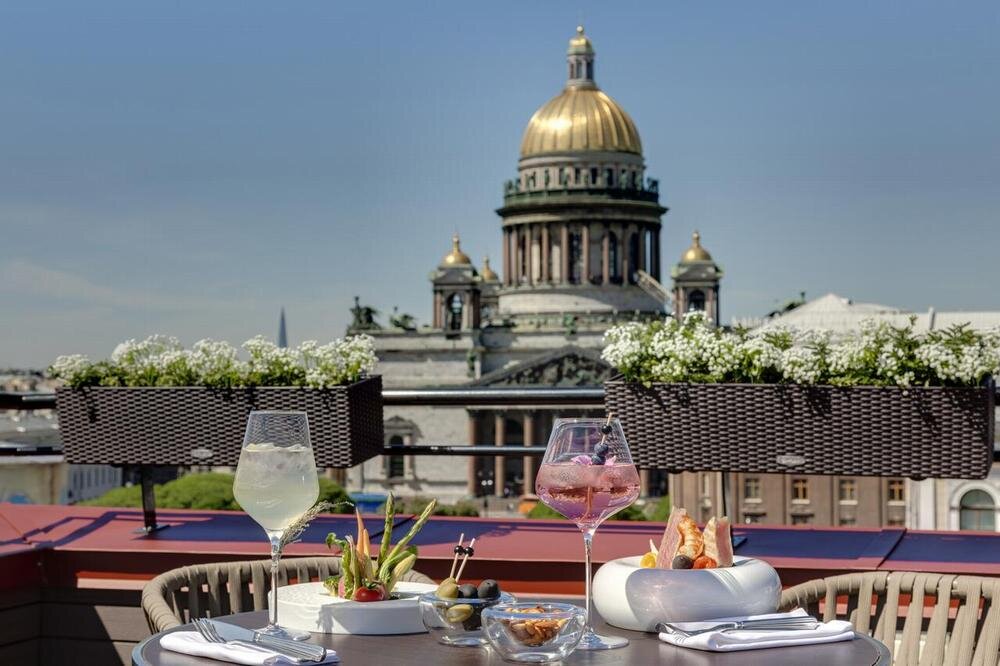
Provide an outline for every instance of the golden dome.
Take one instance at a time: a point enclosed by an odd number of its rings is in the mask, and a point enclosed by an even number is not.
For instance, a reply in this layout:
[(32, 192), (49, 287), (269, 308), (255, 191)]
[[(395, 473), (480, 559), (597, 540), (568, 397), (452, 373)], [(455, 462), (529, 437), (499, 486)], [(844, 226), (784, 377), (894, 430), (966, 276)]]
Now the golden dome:
[(484, 282), (498, 282), (499, 278), (496, 272), (489, 266), (489, 257), (484, 255), (483, 264), (481, 272), (481, 276)]
[(687, 263), (701, 261), (713, 261), (710, 253), (701, 246), (700, 239), (700, 235), (698, 231), (694, 231), (692, 235), (692, 244), (684, 253), (681, 259), (681, 263)]
[(572, 55), (577, 54), (593, 54), (594, 50), (592, 44), (589, 39), (584, 33), (584, 26), (578, 25), (576, 29), (576, 36), (570, 39), (569, 44), (568, 54)]
[(638, 132), (631, 118), (613, 99), (596, 87), (567, 86), (561, 93), (537, 110), (530, 120), (523, 136), (520, 152), (522, 158), (554, 152), (599, 151), (632, 153), (641, 155), (642, 147)]
[(460, 248), (460, 241), (458, 233), (452, 236), (452, 250), (442, 259), (441, 266), (471, 266), (471, 260)]

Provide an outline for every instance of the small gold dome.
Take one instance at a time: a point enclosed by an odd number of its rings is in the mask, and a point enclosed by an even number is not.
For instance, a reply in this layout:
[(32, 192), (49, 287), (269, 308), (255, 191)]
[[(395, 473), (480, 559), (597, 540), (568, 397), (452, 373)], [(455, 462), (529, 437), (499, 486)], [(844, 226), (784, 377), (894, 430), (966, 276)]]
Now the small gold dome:
[(530, 120), (523, 136), (520, 152), (522, 158), (556, 152), (594, 151), (621, 152), (642, 155), (642, 146), (636, 126), (628, 114), (608, 95), (595, 87), (569, 86), (558, 95), (537, 110)]
[(692, 244), (684, 253), (681, 259), (681, 263), (687, 263), (701, 261), (713, 261), (710, 253), (701, 246), (700, 239), (700, 235), (698, 231), (694, 231), (692, 235)]
[(441, 266), (460, 266), (471, 265), (471, 260), (460, 248), (460, 241), (459, 236), (457, 233), (452, 236), (452, 250), (442, 259)]
[(484, 255), (482, 269), (480, 274), (484, 282), (499, 282), (499, 278), (496, 272), (489, 266), (489, 257)]
[(568, 53), (569, 55), (580, 54), (593, 54), (594, 50), (592, 44), (589, 39), (584, 33), (584, 26), (578, 25), (576, 29), (576, 35), (570, 39)]

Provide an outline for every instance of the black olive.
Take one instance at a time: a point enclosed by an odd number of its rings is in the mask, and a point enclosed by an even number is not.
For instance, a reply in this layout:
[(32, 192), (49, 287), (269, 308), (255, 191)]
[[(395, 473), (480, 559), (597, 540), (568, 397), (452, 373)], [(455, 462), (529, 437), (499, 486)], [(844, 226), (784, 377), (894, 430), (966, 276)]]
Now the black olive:
[(464, 599), (473, 599), (478, 598), (478, 590), (476, 586), (471, 584), (463, 584), (459, 586), (459, 598)]
[(593, 465), (605, 465), (606, 459), (602, 456), (597, 454), (591, 455), (591, 461)]
[(499, 597), (500, 593), (500, 589), (496, 580), (490, 579), (486, 579), (481, 582), (478, 587), (478, 598), (483, 599), (493, 599)]
[(609, 445), (605, 442), (601, 442), (595, 447), (594, 451), (595, 455), (606, 456), (610, 449)]
[(601, 426), (601, 432), (606, 435), (611, 434), (612, 432), (612, 426), (609, 424), (605, 424)]
[(672, 569), (693, 569), (693, 560), (690, 558), (682, 554), (679, 554), (673, 558), (672, 563)]

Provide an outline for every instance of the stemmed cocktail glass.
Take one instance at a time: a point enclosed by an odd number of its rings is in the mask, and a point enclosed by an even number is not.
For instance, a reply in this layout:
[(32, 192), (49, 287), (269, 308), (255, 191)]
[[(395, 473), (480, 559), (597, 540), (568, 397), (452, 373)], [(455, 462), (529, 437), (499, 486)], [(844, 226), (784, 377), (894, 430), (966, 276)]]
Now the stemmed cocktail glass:
[(545, 504), (576, 523), (583, 534), (585, 548), (587, 628), (577, 649), (593, 650), (623, 647), (629, 643), (624, 637), (602, 636), (594, 633), (590, 624), (591, 590), (591, 550), (594, 533), (602, 522), (618, 511), (632, 504), (639, 495), (639, 475), (632, 460), (619, 420), (609, 417), (605, 419), (556, 419), (536, 480), (536, 492)]
[(303, 640), (309, 637), (309, 632), (296, 632), (280, 627), (277, 622), (277, 608), (278, 566), (281, 556), (282, 536), (286, 529), (316, 503), (319, 491), (318, 477), (310, 441), (307, 415), (303, 412), (281, 411), (253, 411), (249, 416), (233, 488), (234, 497), (243, 509), (264, 529), (271, 544), (272, 572), (272, 591), (268, 626), (257, 631), (271, 636)]

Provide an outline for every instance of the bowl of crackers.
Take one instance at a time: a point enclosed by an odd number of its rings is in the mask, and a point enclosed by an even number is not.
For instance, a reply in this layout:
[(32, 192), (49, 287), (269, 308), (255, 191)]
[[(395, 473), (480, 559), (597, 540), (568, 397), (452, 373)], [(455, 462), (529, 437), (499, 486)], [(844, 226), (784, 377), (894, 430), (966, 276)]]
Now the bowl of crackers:
[(586, 611), (582, 608), (571, 604), (559, 603), (517, 603), (513, 604), (500, 604), (482, 611), (483, 632), (489, 642), (504, 660), (517, 662), (540, 663), (562, 660), (574, 650), (582, 638), (586, 623)]

